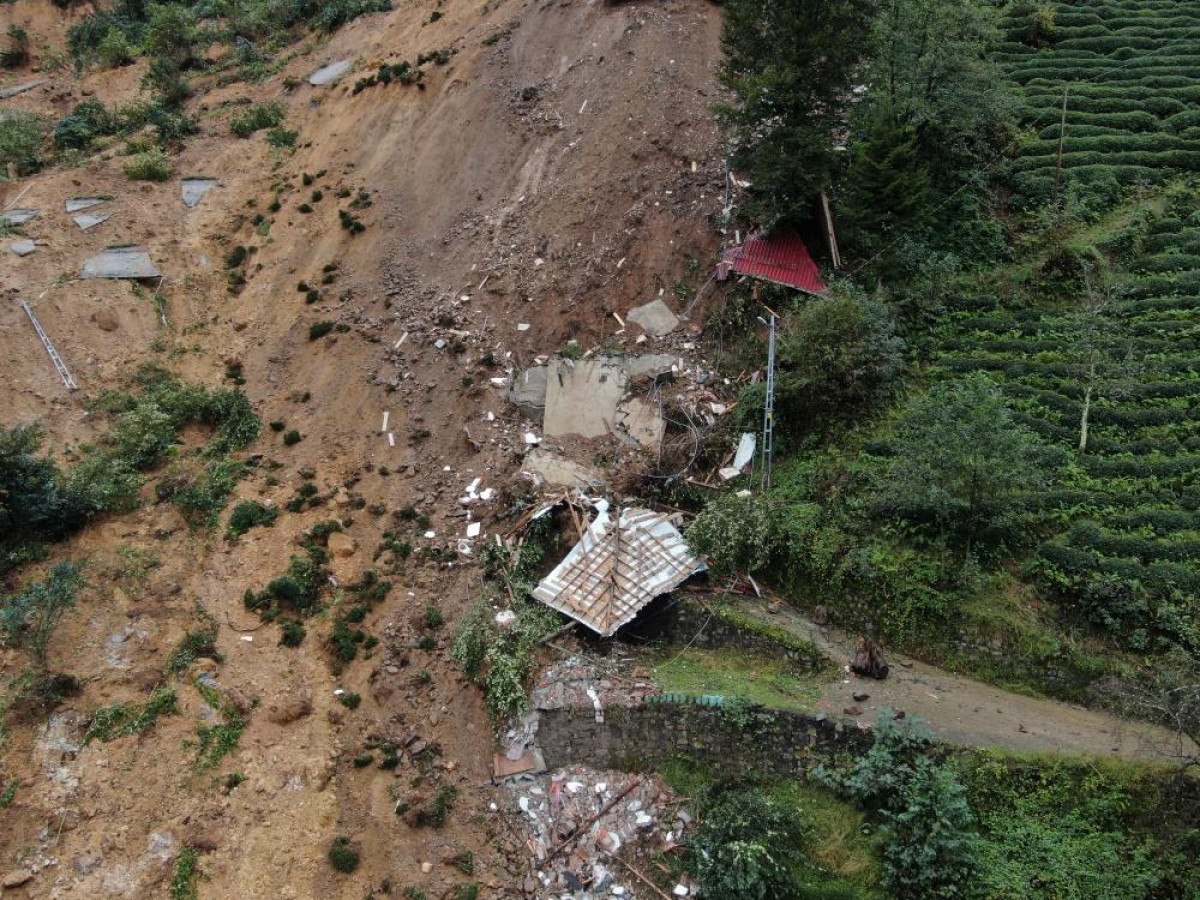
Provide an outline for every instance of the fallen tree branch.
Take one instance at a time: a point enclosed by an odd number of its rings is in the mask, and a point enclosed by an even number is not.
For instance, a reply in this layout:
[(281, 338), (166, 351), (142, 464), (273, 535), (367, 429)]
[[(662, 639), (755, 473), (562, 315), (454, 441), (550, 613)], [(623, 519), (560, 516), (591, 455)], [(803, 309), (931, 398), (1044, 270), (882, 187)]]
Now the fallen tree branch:
[(568, 837), (562, 840), (538, 866), (540, 870), (567, 849), (593, 825), (643, 781), (639, 778), (630, 782), (623, 791), (606, 804), (594, 815), (575, 829)]

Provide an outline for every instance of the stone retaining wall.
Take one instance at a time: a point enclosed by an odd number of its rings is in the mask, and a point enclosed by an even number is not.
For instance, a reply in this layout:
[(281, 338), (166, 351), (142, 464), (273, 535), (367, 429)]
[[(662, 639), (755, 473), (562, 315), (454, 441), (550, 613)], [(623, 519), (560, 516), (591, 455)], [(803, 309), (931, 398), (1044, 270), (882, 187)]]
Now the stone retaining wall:
[(594, 709), (573, 707), (541, 711), (537, 742), (549, 767), (576, 765), (637, 771), (660, 767), (679, 755), (694, 759), (725, 775), (737, 775), (752, 772), (799, 777), (834, 752), (861, 752), (870, 746), (871, 735), (829, 720), (788, 711), (755, 709), (737, 705), (707, 705), (697, 702), (653, 702), (638, 706), (612, 707), (603, 710), (603, 722), (597, 722)]
[(773, 657), (782, 657), (814, 672), (826, 667), (829, 661), (816, 646), (799, 637), (746, 617), (737, 617), (736, 611), (677, 596), (671, 596), (647, 608), (621, 634), (621, 638), (632, 643), (663, 641), (670, 644), (705, 649), (732, 648)]

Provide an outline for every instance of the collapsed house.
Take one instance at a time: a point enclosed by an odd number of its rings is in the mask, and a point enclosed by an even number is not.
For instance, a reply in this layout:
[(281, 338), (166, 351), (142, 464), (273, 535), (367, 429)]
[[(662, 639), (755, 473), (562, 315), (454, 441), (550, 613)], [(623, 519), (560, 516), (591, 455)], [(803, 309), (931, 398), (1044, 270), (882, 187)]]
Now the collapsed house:
[[(603, 637), (609, 637), (630, 621), (656, 597), (672, 590), (707, 567), (691, 551), (670, 515), (632, 507), (619, 510), (614, 517), (607, 500), (590, 501), (597, 514), (566, 557), (538, 584), (533, 593), (535, 599), (581, 623)], [(540, 509), (538, 516), (548, 514), (558, 503)]]

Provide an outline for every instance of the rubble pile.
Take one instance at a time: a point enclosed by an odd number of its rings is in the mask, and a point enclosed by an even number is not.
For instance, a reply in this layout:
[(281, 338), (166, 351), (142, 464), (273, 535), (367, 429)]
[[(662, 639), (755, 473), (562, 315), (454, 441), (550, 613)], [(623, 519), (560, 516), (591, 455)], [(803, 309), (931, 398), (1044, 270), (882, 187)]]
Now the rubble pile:
[(687, 879), (673, 880), (667, 891), (652, 882), (664, 882), (665, 865), (654, 856), (678, 852), (692, 817), (678, 797), (656, 777), (571, 767), (508, 787), (526, 827), (531, 873), (523, 883), (527, 896), (570, 898), (689, 896), (694, 892)]

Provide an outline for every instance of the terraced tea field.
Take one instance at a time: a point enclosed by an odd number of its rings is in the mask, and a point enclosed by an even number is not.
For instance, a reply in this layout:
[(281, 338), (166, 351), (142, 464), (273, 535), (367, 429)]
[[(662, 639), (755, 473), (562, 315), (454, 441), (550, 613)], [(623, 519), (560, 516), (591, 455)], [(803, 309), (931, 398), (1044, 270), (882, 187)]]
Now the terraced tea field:
[(1012, 181), (1019, 194), (1031, 199), (1045, 198), (1054, 188), (1064, 90), (1068, 93), (1063, 168), (1071, 178), (1082, 182), (1157, 183), (1172, 172), (1200, 170), (1200, 2), (1186, 0), (1117, 0), (1106, 2), (1076, 1), (1049, 4), (1055, 11), (1053, 27), (1037, 27), (1029, 4), (1015, 4), (1001, 23), (1006, 40), (996, 54), (1023, 91), (1022, 123), (1034, 133), (1013, 164)]
[[(1009, 306), (994, 297), (966, 299), (949, 316), (936, 373), (948, 377), (979, 370), (989, 372), (1002, 386), (1021, 419), (1047, 442), (1070, 454), (1053, 488), (1030, 499), (1024, 514), (1028, 525), (1044, 533), (1063, 532), (1041, 545), (1030, 568), (1041, 582), (1133, 649), (1152, 647), (1158, 639), (1200, 649), (1194, 617), (1200, 612), (1200, 222), (1200, 194), (1181, 189), (1162, 213), (1138, 215), (1112, 243), (1141, 249), (1126, 270), (1115, 275), (1099, 297), (1054, 311), (1027, 306)], [(1086, 450), (1079, 451), (1087, 404)]]

